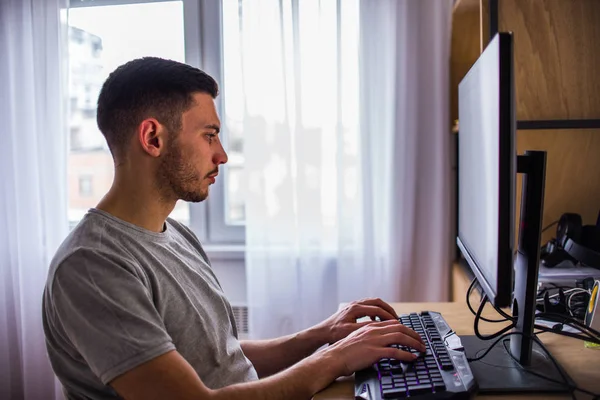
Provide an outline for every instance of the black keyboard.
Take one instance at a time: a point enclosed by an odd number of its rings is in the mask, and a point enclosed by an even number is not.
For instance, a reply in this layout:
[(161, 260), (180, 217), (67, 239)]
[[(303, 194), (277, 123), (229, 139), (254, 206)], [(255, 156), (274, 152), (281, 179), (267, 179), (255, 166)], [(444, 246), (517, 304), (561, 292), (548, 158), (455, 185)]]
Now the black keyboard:
[(395, 345), (397, 348), (420, 355), (415, 361), (408, 363), (393, 359), (383, 359), (369, 368), (355, 373), (355, 399), (375, 400), (408, 398), (417, 400), (452, 399), (468, 399), (474, 396), (477, 386), (459, 338), (450, 328), (440, 313), (429, 311), (424, 311), (419, 314), (413, 313), (400, 316), (398, 321), (419, 333), (426, 345), (426, 352), (422, 353), (417, 350)]

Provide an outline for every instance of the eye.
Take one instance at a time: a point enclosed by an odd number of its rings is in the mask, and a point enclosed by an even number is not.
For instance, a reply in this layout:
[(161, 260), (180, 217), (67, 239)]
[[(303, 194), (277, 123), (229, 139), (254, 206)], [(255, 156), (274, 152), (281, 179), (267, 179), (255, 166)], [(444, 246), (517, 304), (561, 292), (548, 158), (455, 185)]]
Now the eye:
[(209, 142), (209, 144), (212, 144), (213, 140), (216, 138), (217, 134), (213, 133), (208, 133), (210, 134), (206, 134), (206, 136)]

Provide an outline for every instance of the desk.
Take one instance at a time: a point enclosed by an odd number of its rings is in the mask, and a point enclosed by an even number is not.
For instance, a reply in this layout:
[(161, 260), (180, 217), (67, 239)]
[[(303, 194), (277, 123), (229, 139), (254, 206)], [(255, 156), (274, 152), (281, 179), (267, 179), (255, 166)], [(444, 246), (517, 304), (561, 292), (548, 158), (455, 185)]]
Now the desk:
[[(595, 393), (600, 393), (600, 349), (593, 349), (585, 348), (583, 342), (576, 339), (545, 332), (539, 336), (546, 347), (573, 379), (579, 387)], [(451, 327), (460, 335), (473, 335), (473, 324), (474, 318), (464, 302), (454, 302), (452, 303), (393, 303), (392, 305), (398, 314), (402, 314), (427, 310), (440, 312)], [(339, 379), (327, 388), (315, 396), (313, 400), (350, 400), (354, 399), (353, 385), (354, 381), (352, 377)], [(480, 399), (503, 399), (508, 398), (513, 399), (571, 399), (570, 395), (528, 395), (496, 396), (484, 395), (476, 397)], [(485, 333), (494, 333), (501, 324), (493, 324), (481, 322), (481, 331)], [(589, 399), (590, 397), (578, 392), (577, 399)]]

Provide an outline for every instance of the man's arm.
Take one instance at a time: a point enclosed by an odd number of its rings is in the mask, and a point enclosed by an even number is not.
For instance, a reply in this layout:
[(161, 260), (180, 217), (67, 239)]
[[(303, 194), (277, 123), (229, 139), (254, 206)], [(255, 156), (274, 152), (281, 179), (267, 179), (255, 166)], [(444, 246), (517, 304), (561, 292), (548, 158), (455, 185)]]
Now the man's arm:
[(325, 349), (306, 358), (288, 369), (263, 380), (233, 385), (217, 390), (211, 390), (204, 385), (191, 366), (175, 351), (164, 354), (127, 372), (113, 380), (110, 384), (124, 400), (162, 400), (167, 398), (171, 400), (270, 400), (308, 399), (331, 383), (337, 376), (348, 375), (372, 364), (382, 358), (394, 358), (407, 361), (414, 359), (414, 355), (388, 346), (396, 343), (424, 350), (424, 346), (414, 337), (414, 333), (396, 321), (387, 321), (370, 325), (353, 333), (346, 338)]
[(391, 306), (379, 298), (361, 300), (350, 303), (345, 307), (320, 324), (296, 334), (270, 340), (241, 341), (241, 346), (246, 356), (253, 364), (260, 378), (271, 375), (291, 366), (311, 354), (324, 344), (336, 342), (362, 326), (370, 323), (371, 321), (356, 323), (357, 319), (367, 316), (373, 318), (377, 317), (381, 320), (397, 319), (397, 315)]
[(326, 333), (320, 327), (314, 327), (299, 333), (271, 340), (249, 340), (241, 341), (241, 346), (243, 351), (246, 356), (253, 364), (259, 377), (262, 378), (272, 375), (288, 367), (309, 356), (320, 347), (328, 342), (326, 339)]

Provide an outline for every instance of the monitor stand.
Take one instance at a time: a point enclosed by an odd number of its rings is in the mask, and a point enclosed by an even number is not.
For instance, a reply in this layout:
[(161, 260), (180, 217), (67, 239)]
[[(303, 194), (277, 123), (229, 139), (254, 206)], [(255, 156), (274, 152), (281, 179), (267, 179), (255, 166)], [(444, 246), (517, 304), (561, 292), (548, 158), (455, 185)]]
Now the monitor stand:
[[(482, 393), (550, 392), (570, 392), (569, 385), (575, 385), (564, 371), (568, 384), (558, 370), (545, 351), (532, 339), (534, 328), (540, 248), (546, 159), (546, 153), (542, 151), (527, 151), (524, 156), (517, 156), (517, 173), (523, 173), (518, 251), (514, 266), (514, 282), (512, 315), (518, 319), (512, 332), (518, 332), (499, 342), (483, 359), (469, 363)], [(495, 340), (481, 340), (475, 336), (461, 336), (461, 341), (469, 358), (473, 358), (479, 355), (492, 344)], [(550, 379), (540, 378), (534, 374), (545, 376)], [(551, 379), (563, 383), (554, 383)]]
[[(469, 363), (471, 369), (479, 388), (479, 393), (492, 393), (496, 394), (503, 393), (552, 392), (568, 392), (569, 388), (563, 377), (545, 352), (535, 343), (532, 350), (531, 365), (524, 366), (513, 359), (509, 353), (510, 349), (509, 344), (503, 341), (497, 343), (491, 351), (481, 360)], [(467, 336), (461, 335), (460, 339), (468, 357), (473, 358), (482, 354), (494, 342), (489, 340), (482, 340), (475, 336)], [(562, 370), (569, 385), (575, 386), (573, 380)], [(561, 383), (557, 383), (535, 376), (540, 375)], [(507, 337), (506, 342), (510, 341)]]

